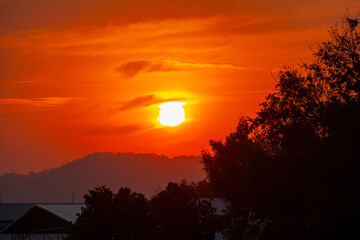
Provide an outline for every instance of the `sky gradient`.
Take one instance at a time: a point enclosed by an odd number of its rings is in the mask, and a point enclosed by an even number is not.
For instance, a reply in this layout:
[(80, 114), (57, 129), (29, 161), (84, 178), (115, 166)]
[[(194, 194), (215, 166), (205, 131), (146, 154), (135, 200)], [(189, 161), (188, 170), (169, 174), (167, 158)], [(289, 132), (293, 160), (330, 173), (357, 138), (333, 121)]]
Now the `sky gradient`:
[[(208, 140), (223, 138), (235, 128), (239, 117), (247, 115), (253, 116), (266, 95), (272, 91), (275, 83), (272, 76), (284, 65), (295, 66), (300, 62), (311, 59), (310, 46), (316, 46), (316, 42), (327, 39), (329, 27), (341, 22), (346, 12), (355, 17), (360, 10), (360, 1), (354, 0), (255, 1), (247, 0), (125, 0), (121, 1), (111, 0), (0, 0), (0, 174), (15, 171), (21, 173), (55, 167), (93, 152), (149, 152), (171, 156), (180, 155), (198, 155), (204, 149), (208, 149)], [(160, 104), (170, 101), (185, 102), (186, 121), (177, 127), (162, 127), (157, 121)]]

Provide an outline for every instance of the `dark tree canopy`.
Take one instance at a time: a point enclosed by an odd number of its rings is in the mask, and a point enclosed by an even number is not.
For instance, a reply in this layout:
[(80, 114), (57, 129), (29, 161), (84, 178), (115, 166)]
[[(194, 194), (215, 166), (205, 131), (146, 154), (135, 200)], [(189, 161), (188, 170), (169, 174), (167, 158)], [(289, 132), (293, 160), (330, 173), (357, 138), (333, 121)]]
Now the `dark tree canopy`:
[(179, 184), (170, 182), (166, 188), (154, 197), (151, 201), (151, 212), (155, 220), (158, 227), (158, 239), (195, 239), (215, 239), (215, 232), (220, 231), (221, 223), (219, 218), (215, 213), (215, 208), (211, 207), (211, 203), (209, 201), (201, 200), (198, 197), (194, 186), (183, 181)]
[(110, 189), (103, 186), (90, 191), (84, 197), (86, 206), (79, 215), (74, 225), (70, 228), (68, 240), (81, 240), (85, 239), (90, 240), (118, 240), (163, 239), (195, 239), (199, 240), (204, 239), (214, 239), (216, 231), (221, 231), (221, 217), (215, 214), (215, 210), (209, 201), (200, 200), (197, 194), (198, 184), (188, 184), (184, 181), (179, 184), (170, 182), (165, 190), (161, 191), (149, 201), (141, 194), (132, 191), (128, 188), (121, 188), (116, 195)]
[(330, 29), (330, 40), (321, 43), (313, 50), (314, 60), (310, 63), (303, 63), (296, 69), (286, 67), (278, 73), (275, 91), (267, 96), (255, 118), (241, 118), (235, 132), (231, 133), (224, 141), (209, 141), (213, 151), (203, 153), (203, 163), (209, 182), (218, 195), (222, 196), (230, 203), (227, 215), (228, 223), (227, 234), (230, 238), (238, 239), (356, 239), (360, 234), (360, 192), (358, 188), (360, 181), (360, 48), (360, 33), (357, 19), (345, 18), (343, 24)]
[(92, 239), (96, 240), (100, 239), (104, 240), (131, 239), (154, 239), (153, 230), (155, 227), (149, 214), (149, 203), (145, 197), (141, 194), (132, 191), (128, 188), (121, 188), (116, 195), (108, 188), (103, 186), (89, 191), (89, 194), (84, 196), (86, 207), (82, 209), (82, 213), (78, 217), (70, 231), (69, 239), (73, 240)]

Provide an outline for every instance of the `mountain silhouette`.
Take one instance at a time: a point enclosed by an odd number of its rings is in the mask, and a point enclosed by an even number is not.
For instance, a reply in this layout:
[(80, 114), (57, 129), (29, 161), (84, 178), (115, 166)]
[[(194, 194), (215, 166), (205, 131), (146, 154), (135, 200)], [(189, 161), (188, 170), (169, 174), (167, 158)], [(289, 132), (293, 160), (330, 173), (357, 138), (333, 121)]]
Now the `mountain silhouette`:
[(169, 181), (179, 182), (183, 179), (190, 181), (198, 181), (203, 180), (205, 176), (200, 163), (200, 156), (179, 156), (171, 158), (163, 155), (149, 154), (121, 153), (94, 153), (61, 166), (60, 167), (26, 175), (17, 174), (13, 173), (0, 176), (0, 193), (2, 202), (30, 202), (44, 203), (73, 202), (72, 196), (74, 193), (74, 202), (83, 202), (83, 197), (89, 190), (99, 186), (105, 185), (115, 191), (122, 187), (129, 187), (131, 190), (142, 193), (149, 197), (153, 195), (161, 189), (165, 188)]

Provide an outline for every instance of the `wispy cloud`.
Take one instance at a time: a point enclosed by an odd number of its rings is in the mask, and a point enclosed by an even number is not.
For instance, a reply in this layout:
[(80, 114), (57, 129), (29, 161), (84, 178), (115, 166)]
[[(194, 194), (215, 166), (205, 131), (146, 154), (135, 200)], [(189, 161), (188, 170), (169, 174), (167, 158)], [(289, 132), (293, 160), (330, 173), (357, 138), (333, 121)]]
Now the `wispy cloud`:
[(211, 63), (194, 63), (175, 61), (167, 60), (166, 63), (175, 67), (176, 68), (184, 70), (185, 69), (202, 69), (207, 68), (226, 69), (245, 69), (245, 67), (239, 66), (233, 64), (229, 64)]
[(131, 109), (141, 107), (149, 106), (155, 104), (171, 101), (182, 101), (186, 99), (187, 98), (160, 98), (154, 95), (147, 95), (143, 96), (137, 97), (129, 101), (120, 103), (121, 105), (119, 108), (120, 111), (130, 110)]
[(139, 61), (131, 61), (123, 63), (114, 70), (130, 78), (142, 72), (147, 72), (170, 71), (188, 70), (201, 69), (206, 69), (204, 68), (211, 69), (209, 68), (218, 69), (245, 69), (245, 67), (238, 66), (231, 64), (204, 63), (191, 63), (172, 60), (150, 61), (143, 60)]
[(146, 72), (165, 71), (172, 71), (179, 70), (165, 62), (158, 61), (160, 62), (154, 62), (148, 61), (142, 60), (144, 61), (134, 61), (126, 62), (122, 64), (118, 67), (115, 70), (129, 77), (132, 77), (140, 72)]
[(224, 37), (229, 38), (240, 35), (254, 34), (254, 32), (262, 32), (270, 30), (277, 26), (276, 21), (281, 21), (285, 20), (274, 16), (264, 17), (251, 16), (248, 14), (244, 16), (232, 16), (216, 15), (209, 17), (198, 17), (180, 18), (152, 21), (143, 21), (125, 24), (99, 26), (87, 25), (61, 29), (36, 29), (11, 32), (6, 34), (0, 35), (0, 47), (17, 49), (21, 54), (34, 53), (41, 53), (75, 55), (124, 55), (144, 53), (159, 53), (163, 55), (185, 53), (191, 51), (196, 53), (207, 52), (217, 50), (222, 51), (223, 47), (227, 45), (224, 41)]
[[(142, 22), (127, 24), (100, 26), (83, 26), (64, 29), (53, 30), (45, 29), (31, 30), (11, 32), (6, 34), (0, 35), (0, 47), (11, 48), (18, 49), (22, 54), (37, 52), (56, 54), (68, 54), (73, 55), (80, 54), (101, 55), (105, 54), (110, 55), (147, 51), (156, 49), (159, 51), (167, 50), (172, 45), (171, 51), (177, 51), (179, 43), (179, 39), (182, 39), (181, 49), (188, 48), (190, 42), (198, 43), (192, 38), (188, 38), (189, 35), (203, 33), (208, 25), (218, 21), (218, 17), (200, 18), (183, 19)], [(210, 43), (205, 45), (203, 42), (202, 48), (207, 48)], [(144, 44), (144, 39), (152, 45)]]
[(35, 83), (40, 81), (32, 80), (21, 80), (19, 81), (14, 81), (12, 82), (16, 84), (31, 83)]
[(63, 105), (68, 103), (72, 101), (76, 101), (81, 100), (80, 98), (68, 97), (46, 97), (44, 98), (35, 98), (31, 99), (21, 98), (4, 98), (0, 99), (0, 112), (4, 113), (9, 112), (13, 112), (25, 110), (32, 110), (50, 107), (54, 107)]
[(61, 105), (68, 102), (69, 101), (74, 99), (75, 98), (57, 97), (50, 97), (46, 98), (27, 99), (11, 98), (6, 98), (0, 99), (0, 104), (5, 105), (21, 105), (40, 106), (48, 106)]

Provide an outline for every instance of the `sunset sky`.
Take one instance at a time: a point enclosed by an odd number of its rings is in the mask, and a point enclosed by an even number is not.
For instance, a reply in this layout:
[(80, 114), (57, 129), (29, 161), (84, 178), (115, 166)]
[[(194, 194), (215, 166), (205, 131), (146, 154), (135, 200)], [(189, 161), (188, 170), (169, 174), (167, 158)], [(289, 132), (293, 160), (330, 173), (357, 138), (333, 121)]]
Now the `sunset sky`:
[[(273, 75), (284, 65), (296, 66), (299, 62), (311, 59), (310, 45), (316, 47), (316, 42), (328, 39), (329, 27), (341, 22), (346, 12), (355, 17), (360, 10), (360, 0), (274, 0), (270, 1), (258, 0), (75, 0), (0, 0), (0, 174), (11, 172), (27, 173), (57, 166), (94, 152), (149, 152), (171, 156), (180, 155), (197, 155), (208, 148), (208, 140), (223, 138), (235, 129), (239, 117), (255, 114), (264, 98), (274, 87)], [(160, 104), (173, 101), (184, 103), (186, 121), (175, 127), (161, 126), (158, 121)]]

